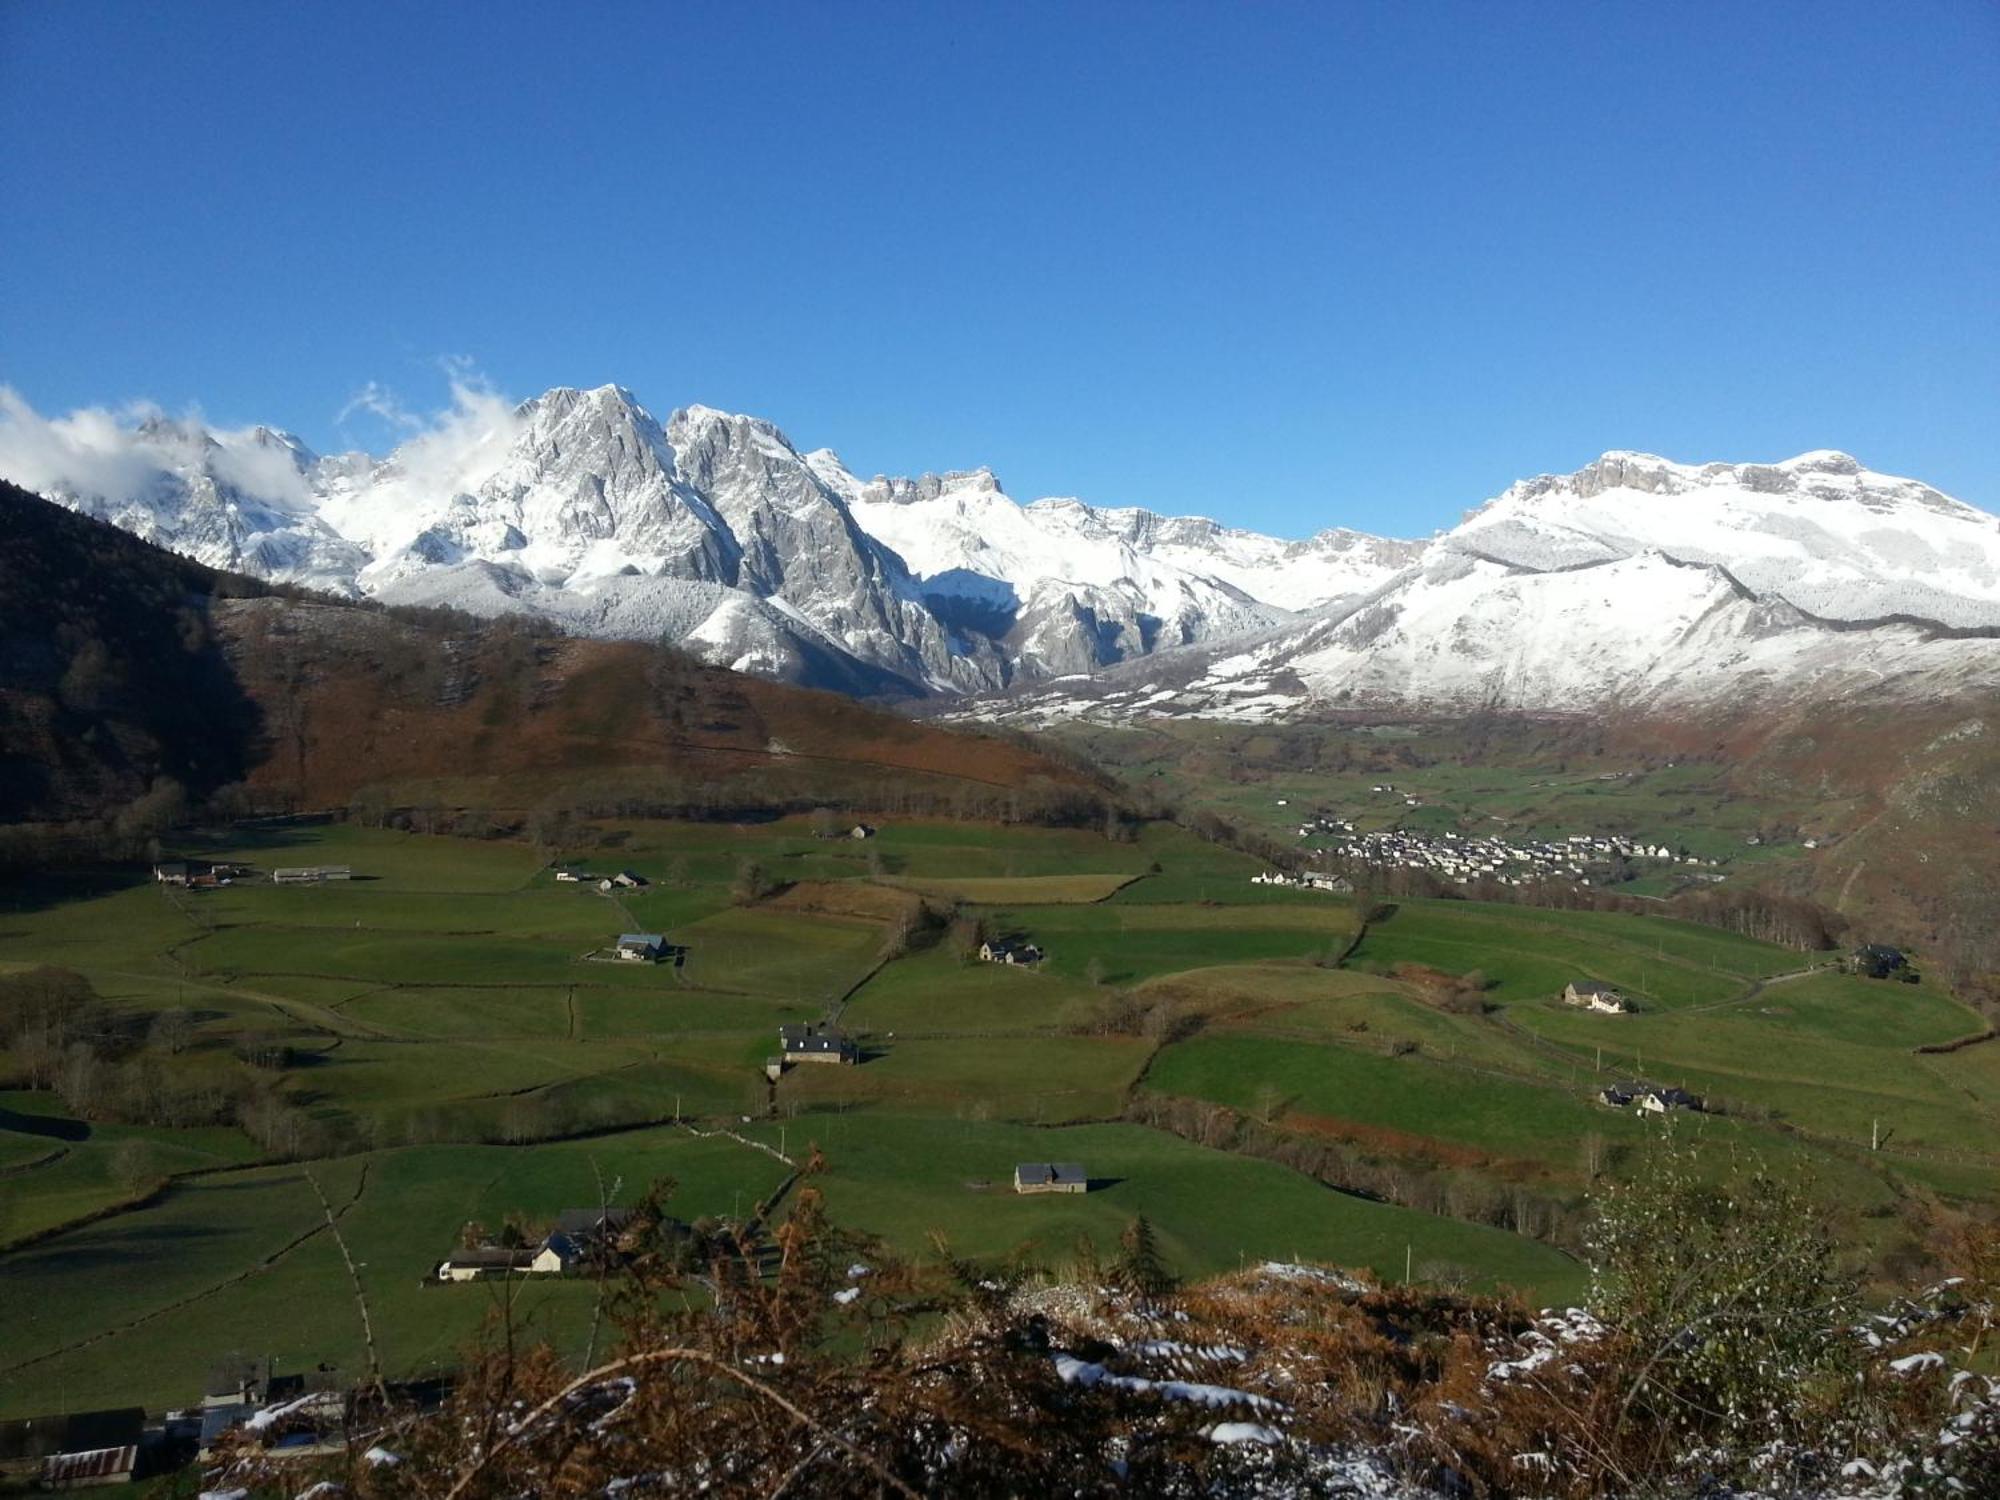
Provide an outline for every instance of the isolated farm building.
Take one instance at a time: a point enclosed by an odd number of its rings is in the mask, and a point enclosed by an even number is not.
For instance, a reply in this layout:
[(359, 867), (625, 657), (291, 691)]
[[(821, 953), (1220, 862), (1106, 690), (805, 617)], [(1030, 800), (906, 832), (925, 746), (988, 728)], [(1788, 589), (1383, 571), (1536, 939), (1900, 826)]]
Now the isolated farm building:
[(1565, 1004), (1603, 1013), (1618, 1014), (1627, 1013), (1632, 1007), (1624, 995), (1613, 987), (1592, 980), (1572, 980), (1565, 987), (1562, 997)]
[(859, 1060), (858, 1050), (854, 1043), (835, 1027), (821, 1023), (786, 1023), (778, 1027), (783, 1057), (786, 1062), (854, 1063)]
[(1907, 957), (1899, 950), (1888, 945), (1870, 944), (1857, 949), (1850, 957), (1850, 966), (1855, 973), (1878, 979), (1893, 977), (1908, 967)]
[(1014, 1189), (1017, 1194), (1035, 1194), (1048, 1193), (1081, 1194), (1087, 1192), (1089, 1179), (1083, 1167), (1074, 1163), (1019, 1163), (1014, 1170)]
[(1043, 950), (1029, 942), (1018, 940), (993, 940), (982, 943), (978, 955), (983, 961), (1016, 965), (1030, 965), (1040, 963), (1044, 956)]
[(116, 1483), (133, 1479), (146, 1417), (141, 1407), (124, 1408), (43, 1416), (0, 1422), (0, 1476), (23, 1479), (39, 1478), (44, 1484), (70, 1486)]
[(438, 1281), (463, 1282), (537, 1271), (536, 1260), (548, 1247), (506, 1247), (488, 1245), (454, 1252), (436, 1265), (434, 1275)]
[(305, 884), (349, 880), (353, 877), (351, 867), (344, 865), (322, 865), (316, 866), (274, 868), (271, 877), (275, 884)]
[(864, 840), (875, 836), (876, 830), (872, 825), (857, 823), (848, 831), (848, 838), (855, 840)]
[(647, 880), (642, 876), (629, 870), (623, 870), (609, 878), (612, 885), (619, 888), (634, 889), (641, 888), (647, 885)]
[(157, 883), (185, 886), (191, 877), (191, 867), (187, 861), (164, 861), (153, 865), (153, 874)]
[(558, 870), (555, 874), (555, 881), (563, 883), (585, 883), (594, 881), (598, 878), (588, 872), (573, 870)]
[(665, 949), (664, 935), (645, 933), (628, 933), (618, 936), (615, 952), (620, 960), (639, 962), (653, 962), (662, 957)]

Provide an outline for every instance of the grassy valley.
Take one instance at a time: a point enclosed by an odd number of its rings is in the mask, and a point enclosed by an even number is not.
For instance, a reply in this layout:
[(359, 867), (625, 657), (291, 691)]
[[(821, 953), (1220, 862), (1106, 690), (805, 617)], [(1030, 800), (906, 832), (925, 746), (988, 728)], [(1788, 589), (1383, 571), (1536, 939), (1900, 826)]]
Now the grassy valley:
[[(925, 1255), (935, 1235), (975, 1257), (1061, 1259), (1146, 1217), (1176, 1269), (1198, 1275), (1265, 1258), (1306, 1258), (1561, 1299), (1580, 1291), (1579, 1203), (1594, 1182), (1628, 1169), (1660, 1126), (1594, 1101), (1603, 1081), (1635, 1074), (1708, 1092), (1728, 1112), (1675, 1123), (1810, 1175), (1844, 1216), (1853, 1257), (1876, 1266), (1922, 1254), (1906, 1225), (1924, 1202), (1991, 1195), (2000, 1166), (2000, 1083), (1980, 1048), (1939, 1055), (1913, 1050), (1979, 1030), (1977, 1017), (1936, 990), (1807, 971), (1818, 959), (1668, 919), (1417, 900), (1365, 915), (1344, 899), (1250, 885), (1258, 861), (1160, 822), (1101, 833), (909, 818), (853, 841), (797, 816), (753, 824), (594, 820), (559, 849), (312, 821), (217, 833), (183, 852), (253, 865), (348, 864), (353, 881), (179, 891), (131, 870), (13, 882), (0, 909), (0, 959), (13, 983), (47, 965), (77, 972), (145, 1044), (95, 1079), (57, 1073), (0, 1101), (0, 1276), (33, 1292), (0, 1311), (0, 1410), (22, 1414), (50, 1400), (175, 1402), (231, 1351), (358, 1369), (361, 1331), (328, 1216), (341, 1226), (393, 1372), (445, 1363), (496, 1309), (496, 1284), (425, 1284), (467, 1223), (539, 1218), (671, 1177), (677, 1215), (732, 1222), (759, 1210), (815, 1147), (828, 1214), (902, 1254)], [(834, 1018), (861, 1044), (860, 1065), (763, 1071), (783, 1022)], [(572, 1352), (589, 1336), (591, 1288), (561, 1279), (522, 1285), (514, 1311)], [(1009, 1188), (1016, 1161), (1075, 1159), (1093, 1178), (1083, 1197), (1019, 1198)], [(156, 1096), (228, 1099), (215, 1123), (129, 1124), (139, 1069)], [(1626, 986), (1638, 1013), (1595, 1017), (1560, 1005), (1555, 992), (1578, 975)], [(677, 961), (633, 966), (590, 957), (630, 930), (661, 931), (685, 952)], [(1036, 967), (983, 963), (966, 952), (973, 937), (1012, 934), (1047, 950)], [(550, 858), (645, 879), (633, 892), (555, 880)], [(1440, 995), (1439, 974), (1485, 976), (1472, 1006)], [(20, 1084), (34, 1061), (16, 1052), (0, 1064)]]

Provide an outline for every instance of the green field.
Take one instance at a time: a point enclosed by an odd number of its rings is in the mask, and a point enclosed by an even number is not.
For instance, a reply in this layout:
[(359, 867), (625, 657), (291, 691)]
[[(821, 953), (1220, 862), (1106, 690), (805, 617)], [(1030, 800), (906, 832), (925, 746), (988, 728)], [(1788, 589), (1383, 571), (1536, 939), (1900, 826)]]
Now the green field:
[[(921, 1243), (940, 1232), (959, 1253), (1063, 1261), (1082, 1236), (1108, 1247), (1132, 1218), (1143, 1213), (1159, 1229), (1162, 1247), (1176, 1267), (1190, 1274), (1220, 1271), (1259, 1257), (1315, 1259), (1371, 1269), (1386, 1279), (1400, 1278), (1407, 1253), (1418, 1263), (1437, 1260), (1465, 1267), (1489, 1285), (1518, 1285), (1543, 1300), (1575, 1295), (1582, 1285), (1575, 1261), (1517, 1236), (1336, 1193), (1279, 1166), (1204, 1149), (1168, 1135), (1127, 1125), (1087, 1125), (1051, 1131), (966, 1118), (917, 1132), (888, 1117), (859, 1114), (828, 1120), (815, 1137), (832, 1165), (822, 1184), (834, 1217), (898, 1244)], [(1092, 1177), (1092, 1192), (1082, 1197), (1016, 1197), (1009, 1188), (1016, 1161), (1076, 1160)]]
[[(650, 884), (612, 896), (562, 881), (528, 847), (319, 824), (221, 836), (188, 851), (273, 864), (346, 862), (361, 879), (318, 887), (169, 892), (124, 871), (0, 891), (0, 975), (49, 964), (78, 970), (137, 1036), (159, 1012), (185, 1012), (185, 1044), (144, 1055), (166, 1085), (243, 1090), (299, 1127), (276, 1137), (218, 1122), (177, 1129), (82, 1117), (46, 1089), (0, 1094), (0, 1414), (91, 1402), (181, 1403), (214, 1360), (238, 1350), (354, 1368), (360, 1344), (353, 1301), (306, 1169), (336, 1204), (394, 1370), (445, 1363), (495, 1306), (493, 1288), (421, 1284), (464, 1224), (588, 1203), (599, 1171), (628, 1198), (661, 1175), (680, 1180), (686, 1214), (738, 1214), (784, 1175), (768, 1154), (672, 1124), (716, 1119), (794, 1152), (820, 1144), (834, 1222), (921, 1257), (937, 1234), (974, 1256), (1067, 1258), (1082, 1234), (1107, 1247), (1143, 1213), (1178, 1271), (1194, 1275), (1258, 1257), (1308, 1257), (1400, 1275), (1406, 1262), (1549, 1298), (1575, 1295), (1579, 1266), (1552, 1245), (1443, 1214), (1362, 1199), (1245, 1149), (1220, 1150), (1132, 1121), (1163, 1100), (1223, 1109), (1281, 1141), (1340, 1142), (1394, 1182), (1445, 1174), (1483, 1201), (1525, 1191), (1574, 1216), (1594, 1173), (1638, 1160), (1647, 1127), (1594, 1101), (1605, 1079), (1634, 1073), (1711, 1093), (1731, 1114), (1697, 1124), (1707, 1137), (1814, 1175), (1846, 1217), (1856, 1257), (1891, 1247), (1906, 1192), (1989, 1200), (2000, 1184), (2000, 1046), (1930, 1056), (1912, 1049), (1978, 1031), (1977, 1017), (1939, 990), (1806, 972), (1807, 956), (1664, 918), (1402, 901), (1359, 936), (1351, 901), (1248, 884), (1258, 861), (1161, 823), (1116, 840), (1095, 832), (888, 819), (869, 841), (814, 839), (804, 817), (741, 825), (634, 822), (589, 828), (563, 856), (593, 872), (634, 869)], [(1048, 952), (1033, 970), (968, 960), (942, 925), (894, 938), (915, 894)], [(860, 1066), (794, 1066), (773, 1086), (763, 1075), (781, 1023), (835, 1017), (861, 1044)], [(516, 1309), (573, 1351), (589, 1316), (586, 1287), (534, 1284)], [(1097, 1184), (1084, 1198), (1019, 1199), (1005, 1188), (1016, 1160), (1080, 1159)], [(1556, 991), (1583, 976), (1626, 988), (1639, 1013), (1596, 1017), (1560, 1006)], [(681, 961), (626, 965), (593, 956), (633, 928), (668, 934)], [(1470, 1005), (1437, 982), (1477, 970), (1487, 982)], [(760, 866), (773, 893), (746, 899), (744, 864)], [(310, 1162), (276, 1161), (285, 1139), (310, 1141)], [(0, 1051), (0, 1086), (22, 1082), (22, 1062)]]

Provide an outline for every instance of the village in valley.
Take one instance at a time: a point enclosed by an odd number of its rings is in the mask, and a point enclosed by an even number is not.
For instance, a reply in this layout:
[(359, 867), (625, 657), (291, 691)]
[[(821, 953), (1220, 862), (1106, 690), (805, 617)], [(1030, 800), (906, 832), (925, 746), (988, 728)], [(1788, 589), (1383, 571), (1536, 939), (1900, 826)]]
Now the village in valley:
[[(1622, 835), (1579, 833), (1556, 837), (1518, 840), (1491, 834), (1427, 830), (1398, 824), (1361, 831), (1355, 817), (1321, 809), (1298, 821), (1297, 836), (1306, 859), (1336, 863), (1351, 871), (1356, 868), (1422, 870), (1447, 883), (1467, 886), (1485, 882), (1515, 886), (1567, 880), (1583, 886), (1614, 884), (1639, 874), (1680, 867), (1690, 881), (1713, 882), (1723, 880), (1714, 860), (1704, 860), (1684, 847)], [(1422, 798), (1385, 783), (1372, 786), (1371, 792), (1392, 810), (1422, 808)], [(1295, 876), (1280, 880), (1267, 873), (1266, 883), (1294, 883), (1337, 890), (1324, 876)]]

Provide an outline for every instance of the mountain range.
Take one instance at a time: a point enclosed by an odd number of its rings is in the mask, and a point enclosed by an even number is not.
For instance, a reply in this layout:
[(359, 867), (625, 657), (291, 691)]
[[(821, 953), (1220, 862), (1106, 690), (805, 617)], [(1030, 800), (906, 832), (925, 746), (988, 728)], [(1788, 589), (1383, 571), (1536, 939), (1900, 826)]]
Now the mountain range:
[(1861, 692), (1932, 698), (2000, 688), (2000, 520), (1916, 481), (1877, 474), (1844, 454), (1817, 451), (1778, 464), (1686, 464), (1615, 451), (1572, 474), (1522, 480), (1434, 539), (1392, 540), (1334, 528), (1294, 542), (1190, 518), (1058, 498), (1018, 504), (990, 470), (862, 480), (829, 449), (802, 452), (770, 422), (693, 405), (658, 421), (623, 388), (555, 389), (520, 404), (464, 394), (451, 418), (379, 459), (359, 452), (323, 457), (278, 429), (218, 430), (153, 414), (131, 423), (43, 421), (8, 392), (0, 402), (0, 475), (209, 565), (349, 596), (548, 618), (580, 636), (669, 640), (738, 671), (874, 696), (990, 699), (974, 712), (1037, 716), (1144, 711), (1269, 718), (1319, 704), (1563, 709), (1817, 699)]

